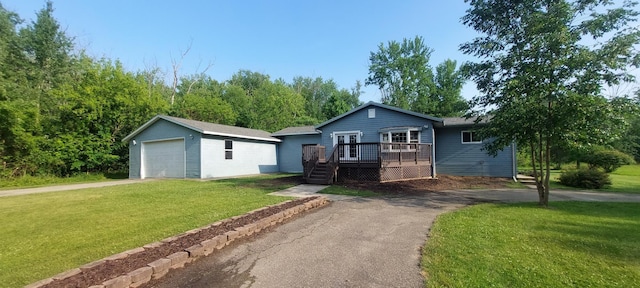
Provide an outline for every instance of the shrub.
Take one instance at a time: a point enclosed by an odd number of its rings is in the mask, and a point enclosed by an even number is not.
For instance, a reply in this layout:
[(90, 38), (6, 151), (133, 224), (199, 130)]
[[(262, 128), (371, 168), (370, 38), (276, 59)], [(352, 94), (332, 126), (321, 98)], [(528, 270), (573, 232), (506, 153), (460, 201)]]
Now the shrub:
[(630, 156), (622, 152), (615, 150), (599, 150), (601, 151), (596, 151), (591, 154), (586, 156), (585, 162), (587, 162), (591, 168), (599, 167), (605, 170), (605, 172), (609, 173), (624, 165), (634, 164), (634, 159)]
[(610, 185), (611, 181), (608, 174), (600, 170), (593, 168), (583, 169), (570, 170), (563, 172), (559, 178), (561, 184), (572, 187), (592, 189), (600, 189), (606, 185)]

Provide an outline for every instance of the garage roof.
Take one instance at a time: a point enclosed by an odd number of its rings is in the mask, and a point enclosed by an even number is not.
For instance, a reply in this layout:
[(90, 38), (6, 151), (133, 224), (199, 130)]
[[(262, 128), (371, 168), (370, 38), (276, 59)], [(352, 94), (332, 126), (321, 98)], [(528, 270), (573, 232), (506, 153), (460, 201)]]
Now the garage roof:
[(219, 124), (199, 121), (175, 117), (163, 115), (157, 115), (146, 123), (124, 138), (122, 141), (127, 142), (145, 129), (161, 119), (184, 127), (206, 135), (212, 135), (226, 137), (230, 137), (246, 139), (257, 140), (272, 142), (281, 142), (281, 140), (271, 136), (271, 133), (265, 131), (254, 129)]

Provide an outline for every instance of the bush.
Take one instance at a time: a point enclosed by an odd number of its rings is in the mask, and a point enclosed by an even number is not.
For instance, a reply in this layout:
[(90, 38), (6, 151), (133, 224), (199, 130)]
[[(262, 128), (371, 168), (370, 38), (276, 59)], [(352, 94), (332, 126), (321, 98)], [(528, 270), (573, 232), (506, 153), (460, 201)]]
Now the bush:
[(602, 188), (606, 185), (611, 185), (611, 181), (608, 174), (604, 172), (593, 168), (588, 169), (579, 169), (566, 171), (562, 173), (559, 179), (561, 184), (572, 187), (592, 189), (598, 189)]
[(608, 173), (612, 172), (623, 165), (627, 165), (634, 164), (634, 160), (631, 156), (619, 151), (615, 150), (599, 150), (601, 151), (596, 151), (591, 154), (586, 156), (585, 162), (589, 164), (590, 168), (594, 168), (598, 167), (604, 169)]

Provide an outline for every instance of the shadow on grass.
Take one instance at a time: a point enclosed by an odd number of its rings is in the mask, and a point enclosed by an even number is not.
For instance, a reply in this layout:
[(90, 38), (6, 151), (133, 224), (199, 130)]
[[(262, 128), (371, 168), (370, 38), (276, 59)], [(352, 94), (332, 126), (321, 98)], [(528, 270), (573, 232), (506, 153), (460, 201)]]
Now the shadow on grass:
[(635, 265), (640, 265), (640, 203), (598, 203), (576, 202), (564, 202), (560, 203), (552, 203), (552, 213), (559, 213), (558, 215), (548, 217), (545, 223), (532, 227), (536, 231), (540, 231), (534, 237), (541, 243), (545, 243), (566, 249), (601, 257), (605, 259), (613, 259)]

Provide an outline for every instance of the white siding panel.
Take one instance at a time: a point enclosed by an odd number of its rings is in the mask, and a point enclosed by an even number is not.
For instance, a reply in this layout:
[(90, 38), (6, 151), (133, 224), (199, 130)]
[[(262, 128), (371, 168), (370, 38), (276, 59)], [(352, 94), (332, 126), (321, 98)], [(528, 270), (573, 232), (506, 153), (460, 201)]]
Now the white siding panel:
[[(277, 160), (276, 144), (270, 143), (255, 142), (237, 139), (217, 139), (203, 138), (201, 144), (201, 156), (202, 154), (201, 164), (202, 178), (226, 177), (235, 176), (279, 172)], [(233, 140), (233, 159), (225, 159), (225, 140)]]
[(173, 140), (146, 142), (142, 144), (142, 178), (185, 178), (185, 146), (184, 139), (174, 139)]

